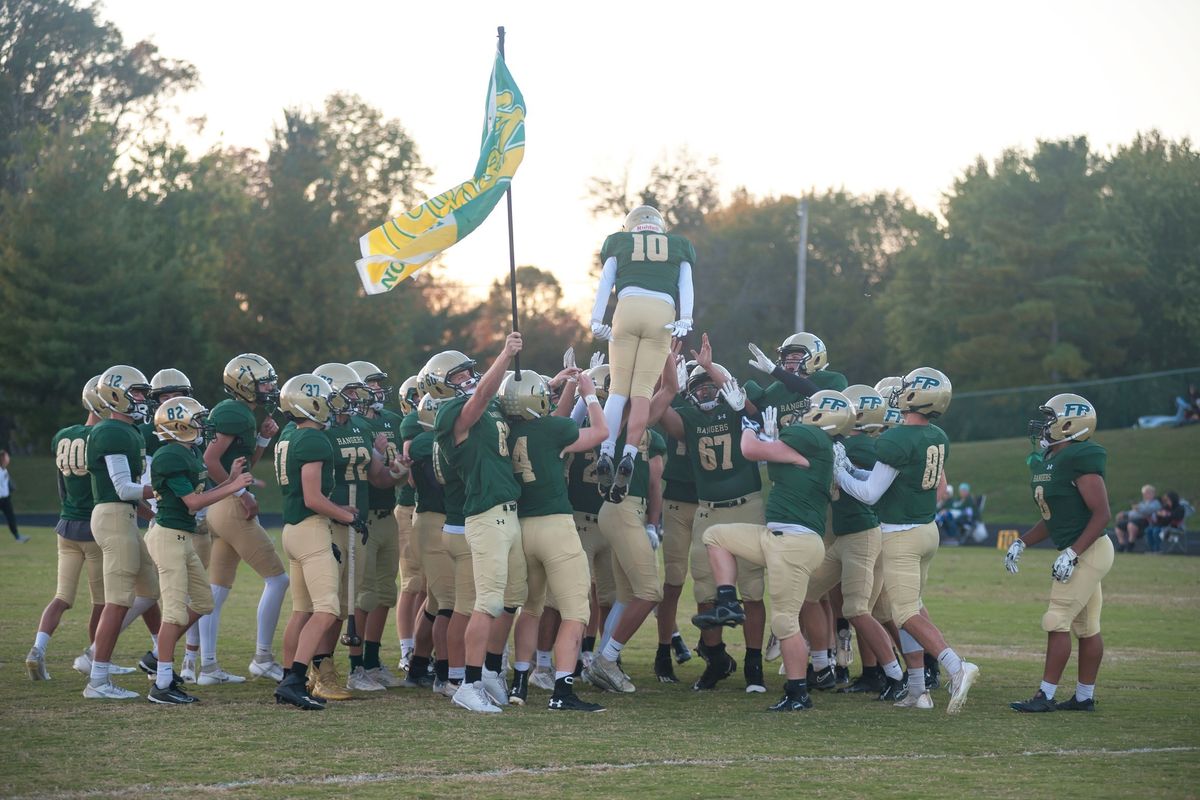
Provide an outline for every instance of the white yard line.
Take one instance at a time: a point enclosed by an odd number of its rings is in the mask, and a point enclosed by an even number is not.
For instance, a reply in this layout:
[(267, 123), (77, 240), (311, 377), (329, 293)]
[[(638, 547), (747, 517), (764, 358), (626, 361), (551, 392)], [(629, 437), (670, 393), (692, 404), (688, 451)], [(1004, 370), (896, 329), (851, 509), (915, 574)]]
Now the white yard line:
[(673, 759), (617, 763), (580, 764), (443, 773), (414, 771), (348, 774), (318, 777), (268, 778), (207, 784), (167, 785), (142, 784), (106, 790), (71, 791), (24, 796), (68, 800), (144, 793), (158, 795), (193, 793), (221, 793), (246, 789), (298, 786), (308, 787), (323, 786), (349, 787), (403, 781), (439, 782), (492, 780), (513, 777), (536, 777), (577, 772), (592, 773), (676, 766), (699, 767), (725, 767), (742, 765), (883, 763), (896, 761), (985, 760), (1025, 756), (1080, 757), (1104, 757), (1200, 751), (1200, 747), (1178, 747), (1115, 749), (1061, 749), (1034, 751), (963, 754), (926, 754), (822, 756), (752, 756), (722, 759)]

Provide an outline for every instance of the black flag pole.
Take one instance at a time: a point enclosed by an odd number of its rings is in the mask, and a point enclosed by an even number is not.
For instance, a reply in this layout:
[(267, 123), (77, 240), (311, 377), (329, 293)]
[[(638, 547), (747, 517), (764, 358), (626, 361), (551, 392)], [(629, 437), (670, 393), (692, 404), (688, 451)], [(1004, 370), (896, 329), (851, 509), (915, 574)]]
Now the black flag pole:
[[(511, 177), (506, 192), (506, 198), (508, 217), (508, 235), (510, 266), (510, 284), (512, 327), (513, 332), (519, 331), (516, 280), (515, 251), (513, 225), (513, 210), (511, 192)], [(504, 26), (498, 26), (498, 49), (501, 59), (505, 61), (505, 30)], [(521, 381), (520, 357), (518, 352), (514, 357), (514, 380)]]

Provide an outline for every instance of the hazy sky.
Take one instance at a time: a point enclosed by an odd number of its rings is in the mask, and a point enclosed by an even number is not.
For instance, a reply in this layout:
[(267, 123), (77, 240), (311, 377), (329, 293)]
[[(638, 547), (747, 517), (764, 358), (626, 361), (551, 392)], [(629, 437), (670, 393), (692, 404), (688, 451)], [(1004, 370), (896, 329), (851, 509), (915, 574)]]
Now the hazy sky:
[[(527, 101), (527, 152), (513, 185), (517, 262), (552, 269), (573, 301), (589, 301), (595, 286), (586, 271), (605, 234), (619, 227), (620, 219), (592, 219), (584, 194), (589, 176), (629, 174), (637, 187), (655, 161), (684, 147), (702, 159), (715, 155), (724, 191), (741, 185), (760, 196), (839, 186), (855, 192), (900, 189), (933, 210), (956, 176), (980, 154), (991, 160), (1009, 145), (1031, 147), (1036, 140), (1084, 133), (1101, 149), (1129, 141), (1137, 131), (1157, 127), (1170, 137), (1196, 137), (1200, 127), (1200, 2), (1065, 2), (645, 3), (323, 2), (107, 0), (101, 13), (133, 40), (150, 37), (165, 54), (195, 63), (204, 85), (181, 100), (182, 114), (209, 119), (202, 136), (185, 139), (198, 149), (217, 143), (264, 148), (284, 106), (318, 107), (331, 91), (351, 91), (403, 123), (435, 175), (425, 190), (434, 195), (468, 178), (476, 162), (496, 25), (506, 25), (508, 64)], [(442, 257), (453, 279), (479, 290), (508, 271), (503, 203), (482, 227)], [(344, 278), (356, 281), (354, 248), (347, 249)]]

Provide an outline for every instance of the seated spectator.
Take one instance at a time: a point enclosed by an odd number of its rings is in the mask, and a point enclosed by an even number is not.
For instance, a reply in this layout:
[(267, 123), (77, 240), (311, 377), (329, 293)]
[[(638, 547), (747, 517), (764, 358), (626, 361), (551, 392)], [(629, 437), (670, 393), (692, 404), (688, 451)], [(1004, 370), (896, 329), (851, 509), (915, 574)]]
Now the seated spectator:
[(1162, 535), (1165, 530), (1171, 528), (1182, 528), (1186, 512), (1177, 492), (1169, 491), (1160, 498), (1161, 508), (1155, 511), (1146, 530), (1147, 551), (1153, 553), (1161, 552)]
[(1149, 526), (1154, 513), (1163, 506), (1156, 496), (1155, 486), (1146, 485), (1141, 488), (1142, 500), (1131, 505), (1131, 510), (1120, 512), (1117, 516), (1115, 527), (1117, 542), (1117, 552), (1133, 552), (1137, 540)]
[(1149, 416), (1138, 417), (1138, 428), (1148, 428), (1183, 425), (1200, 421), (1200, 390), (1193, 384), (1189, 385), (1186, 395), (1175, 398), (1176, 410), (1175, 415)]
[(958, 496), (946, 499), (940, 505), (935, 517), (935, 521), (943, 538), (951, 540), (961, 545), (971, 533), (978, 515), (977, 505), (970, 492), (970, 485), (964, 482), (958, 486)]

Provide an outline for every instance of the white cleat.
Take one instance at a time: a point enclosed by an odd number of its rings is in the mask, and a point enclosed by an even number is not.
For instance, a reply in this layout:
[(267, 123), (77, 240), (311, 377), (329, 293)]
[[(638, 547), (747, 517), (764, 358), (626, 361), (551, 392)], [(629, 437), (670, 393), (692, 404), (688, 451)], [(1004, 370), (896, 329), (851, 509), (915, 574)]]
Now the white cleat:
[(585, 651), (581, 653), (581, 659), (583, 666), (585, 669), (591, 666), (595, 657), (595, 653), (592, 651)]
[(452, 699), (455, 695), (461, 684), (456, 684), (448, 680), (435, 687), (434, 691), (442, 695), (447, 698)]
[(781, 663), (778, 670), (778, 674), (781, 675), (786, 675), (787, 673), (785, 666), (782, 662)]
[(25, 666), (30, 679), (34, 681), (50, 681), (51, 677), (48, 672), (45, 663), (44, 652), (35, 646), (29, 652), (25, 661)]
[(910, 692), (904, 699), (893, 704), (897, 708), (911, 708), (925, 710), (932, 710), (934, 707), (934, 703), (929, 692), (927, 691), (917, 696)]
[(195, 684), (197, 681), (197, 668), (196, 661), (185, 659), (182, 664), (182, 668), (179, 674), (181, 679), (187, 684)]
[(769, 662), (775, 661), (781, 657), (781, 648), (780, 643), (774, 634), (771, 634), (766, 647), (763, 653), (763, 658)]
[(631, 693), (636, 691), (635, 687), (618, 666), (615, 661), (609, 660), (601, 656), (596, 656), (591, 666), (584, 672), (588, 679), (593, 685), (604, 690), (620, 693)]
[(483, 713), (501, 713), (501, 708), (492, 703), (488, 693), (485, 689), (482, 681), (469, 684), (464, 681), (457, 689), (451, 698), (455, 705), (474, 712)]
[(122, 666), (110, 662), (109, 671), (109, 675), (112, 676), (116, 675), (117, 676), (133, 674), (139, 671), (135, 668)]
[(403, 680), (394, 675), (387, 667), (382, 664), (380, 666), (366, 671), (366, 675), (376, 683), (385, 688), (395, 688), (403, 685)]
[(959, 713), (966, 701), (968, 692), (977, 679), (980, 671), (978, 666), (972, 663), (963, 661), (962, 668), (957, 675), (952, 675), (950, 679), (950, 688), (951, 697), (947, 707), (947, 713), (952, 714)]
[(118, 700), (139, 698), (139, 696), (136, 692), (130, 691), (116, 686), (109, 681), (104, 684), (96, 686), (89, 683), (85, 688), (83, 692), (84, 697), (90, 699), (114, 699)]
[(503, 706), (509, 704), (508, 689), (507, 684), (502, 674), (493, 672), (485, 668), (482, 673), (482, 680), (479, 682), (493, 703), (498, 706)]
[(529, 684), (545, 691), (553, 691), (555, 687), (554, 672), (550, 667), (536, 667), (532, 673), (529, 680)]
[(385, 691), (386, 687), (378, 683), (368, 676), (363, 667), (359, 666), (353, 669), (348, 677), (346, 685), (348, 689), (359, 691)]
[(414, 646), (401, 645), (401, 656), (397, 666), (401, 671), (408, 672), (410, 668), (412, 658), (415, 650)]
[[(75, 658), (73, 664), (73, 669), (81, 674), (90, 676), (92, 661), (88, 653), (85, 652)], [(110, 672), (111, 674), (111, 665)]]
[(244, 683), (246, 679), (244, 677), (231, 674), (227, 672), (218, 666), (210, 670), (202, 668), (197, 680), (198, 685), (205, 686), (228, 684), (237, 684)]
[(284, 675), (282, 665), (277, 662), (272, 655), (269, 661), (264, 662), (260, 662), (256, 660), (250, 662), (248, 670), (253, 678), (263, 678), (272, 680), (277, 683), (283, 680)]

